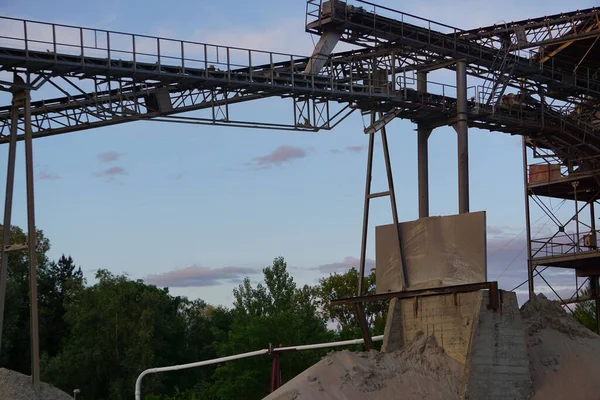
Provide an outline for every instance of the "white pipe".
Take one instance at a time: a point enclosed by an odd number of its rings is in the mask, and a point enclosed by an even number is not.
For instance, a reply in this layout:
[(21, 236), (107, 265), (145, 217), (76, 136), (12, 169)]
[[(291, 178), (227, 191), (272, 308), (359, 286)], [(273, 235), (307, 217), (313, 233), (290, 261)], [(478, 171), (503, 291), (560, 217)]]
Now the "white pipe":
[[(239, 359), (246, 358), (270, 353), (268, 349), (264, 349), (246, 353), (209, 360), (173, 366), (152, 368), (144, 371), (137, 378), (135, 386), (135, 400), (141, 400), (141, 386), (142, 378), (146, 375), (154, 373), (165, 372), (204, 366)], [(343, 341), (306, 345), (286, 347), (277, 348), (273, 348), (271, 352), (296, 351), (351, 345), (364, 343), (364, 339), (355, 339)], [(371, 337), (373, 342), (383, 340), (383, 335)]]
[(143, 371), (137, 378), (135, 386), (135, 396), (136, 400), (141, 400), (141, 385), (142, 379), (145, 375), (155, 373), (164, 372), (197, 367), (209, 365), (228, 361), (250, 357), (260, 355), (266, 354), (269, 352), (268, 348), (256, 351), (229, 356), (216, 359), (208, 360), (197, 362), (179, 365), (164, 367), (153, 368)]

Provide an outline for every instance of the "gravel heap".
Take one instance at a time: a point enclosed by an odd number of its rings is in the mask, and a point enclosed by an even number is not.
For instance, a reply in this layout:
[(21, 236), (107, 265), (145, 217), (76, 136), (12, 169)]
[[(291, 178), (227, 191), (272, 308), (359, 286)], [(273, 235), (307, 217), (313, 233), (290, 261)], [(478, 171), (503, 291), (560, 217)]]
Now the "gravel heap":
[(14, 371), (3, 368), (0, 368), (0, 400), (72, 400), (72, 396), (46, 383), (41, 383), (40, 393), (37, 397), (31, 387), (31, 377)]
[(401, 350), (390, 353), (382, 353), (375, 351), (354, 353), (347, 350), (331, 353), (322, 360), (288, 382), (277, 391), (266, 397), (265, 400), (300, 400), (325, 399), (334, 400), (392, 399), (415, 400), (420, 399), (452, 400), (460, 398), (461, 377), (463, 366), (447, 355), (441, 347), (436, 343), (435, 338), (422, 336)]
[(539, 294), (530, 301), (526, 302), (521, 309), (530, 360), (530, 369), (532, 377), (534, 393), (533, 400), (559, 400), (563, 399), (596, 400), (600, 399), (600, 336), (586, 328), (578, 322), (557, 303), (547, 299), (543, 294)]

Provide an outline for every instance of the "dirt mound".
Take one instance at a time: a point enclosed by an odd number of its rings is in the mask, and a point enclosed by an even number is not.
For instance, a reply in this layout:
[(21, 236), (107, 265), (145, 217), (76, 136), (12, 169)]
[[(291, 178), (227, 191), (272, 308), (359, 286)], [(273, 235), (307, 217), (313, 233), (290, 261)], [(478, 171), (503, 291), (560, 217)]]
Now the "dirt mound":
[(41, 383), (40, 393), (37, 397), (31, 387), (31, 377), (14, 371), (3, 368), (0, 368), (0, 399), (5, 400), (72, 400), (72, 397), (68, 394), (46, 383)]
[(534, 392), (533, 400), (585, 399), (596, 400), (600, 397), (600, 366), (598, 362), (600, 358), (600, 336), (581, 325), (570, 315), (561, 308), (558, 304), (547, 299), (543, 294), (539, 294), (530, 301), (526, 302), (521, 309), (521, 313), (526, 332)]
[(448, 356), (437, 344), (434, 338), (421, 336), (410, 345), (398, 351), (390, 353), (382, 353), (375, 351), (354, 353), (346, 350), (332, 353), (284, 385), (276, 392), (264, 398), (270, 400), (300, 400), (319, 399), (338, 400), (387, 399), (397, 398), (400, 392), (404, 400), (433, 399), (446, 400), (459, 399), (463, 366), (458, 362)]

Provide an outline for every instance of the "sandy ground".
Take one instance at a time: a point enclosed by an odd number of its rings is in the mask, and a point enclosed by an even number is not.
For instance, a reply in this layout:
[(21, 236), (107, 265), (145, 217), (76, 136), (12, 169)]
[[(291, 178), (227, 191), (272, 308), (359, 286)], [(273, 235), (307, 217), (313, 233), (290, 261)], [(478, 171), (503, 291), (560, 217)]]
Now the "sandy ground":
[(307, 400), (311, 399), (328, 400), (339, 399), (349, 400), (401, 398), (407, 400), (427, 399), (444, 400), (459, 399), (462, 369), (462, 365), (450, 357), (438, 346), (433, 337), (421, 337), (400, 351), (389, 353), (380, 353), (376, 351), (353, 353), (349, 351), (334, 352), (284, 385), (276, 392), (264, 398), (270, 400)]
[(45, 383), (41, 383), (41, 388), (40, 395), (36, 396), (31, 387), (31, 377), (20, 373), (3, 368), (0, 368), (0, 400), (69, 400), (73, 398), (70, 395), (52, 386)]
[(533, 301), (525, 303), (521, 310), (527, 339), (534, 393), (533, 400), (560, 400), (564, 399), (581, 400), (600, 400), (600, 336), (580, 325), (557, 304), (550, 301), (543, 295), (538, 295)]

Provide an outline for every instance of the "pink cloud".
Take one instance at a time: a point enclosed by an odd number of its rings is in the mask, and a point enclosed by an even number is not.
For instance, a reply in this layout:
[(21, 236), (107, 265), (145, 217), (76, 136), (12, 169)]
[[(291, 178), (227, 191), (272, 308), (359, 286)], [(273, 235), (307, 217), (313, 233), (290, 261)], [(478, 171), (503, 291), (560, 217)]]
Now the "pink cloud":
[[(357, 270), (359, 270), (360, 260), (354, 257), (349, 256), (345, 257), (343, 261), (326, 264), (321, 265), (316, 268), (323, 273), (332, 273), (337, 272), (344, 273), (353, 267)], [(371, 270), (375, 268), (375, 261), (367, 258), (365, 264), (365, 274), (368, 275)]]
[(114, 151), (110, 151), (108, 152), (104, 152), (97, 155), (98, 158), (103, 162), (110, 162), (118, 160), (121, 156), (122, 155), (118, 152)]
[(355, 145), (353, 146), (347, 146), (346, 149), (351, 152), (361, 152), (367, 148), (367, 146), (362, 146), (364, 145), (358, 146), (359, 145)]
[(127, 173), (124, 168), (116, 166), (114, 166), (102, 171), (93, 174), (99, 177), (113, 177), (121, 175), (127, 175)]
[(303, 158), (307, 156), (306, 150), (300, 147), (288, 146), (283, 145), (276, 148), (274, 151), (267, 155), (254, 158), (256, 165), (260, 167), (267, 168), (274, 165), (279, 166), (284, 163), (289, 162), (293, 160)]
[(261, 271), (251, 268), (229, 266), (221, 268), (211, 268), (199, 266), (191, 266), (189, 267), (174, 270), (161, 274), (153, 274), (149, 275), (144, 279), (147, 283), (162, 287), (195, 287), (212, 286), (226, 283), (237, 283), (242, 281), (245, 276), (257, 274)]

